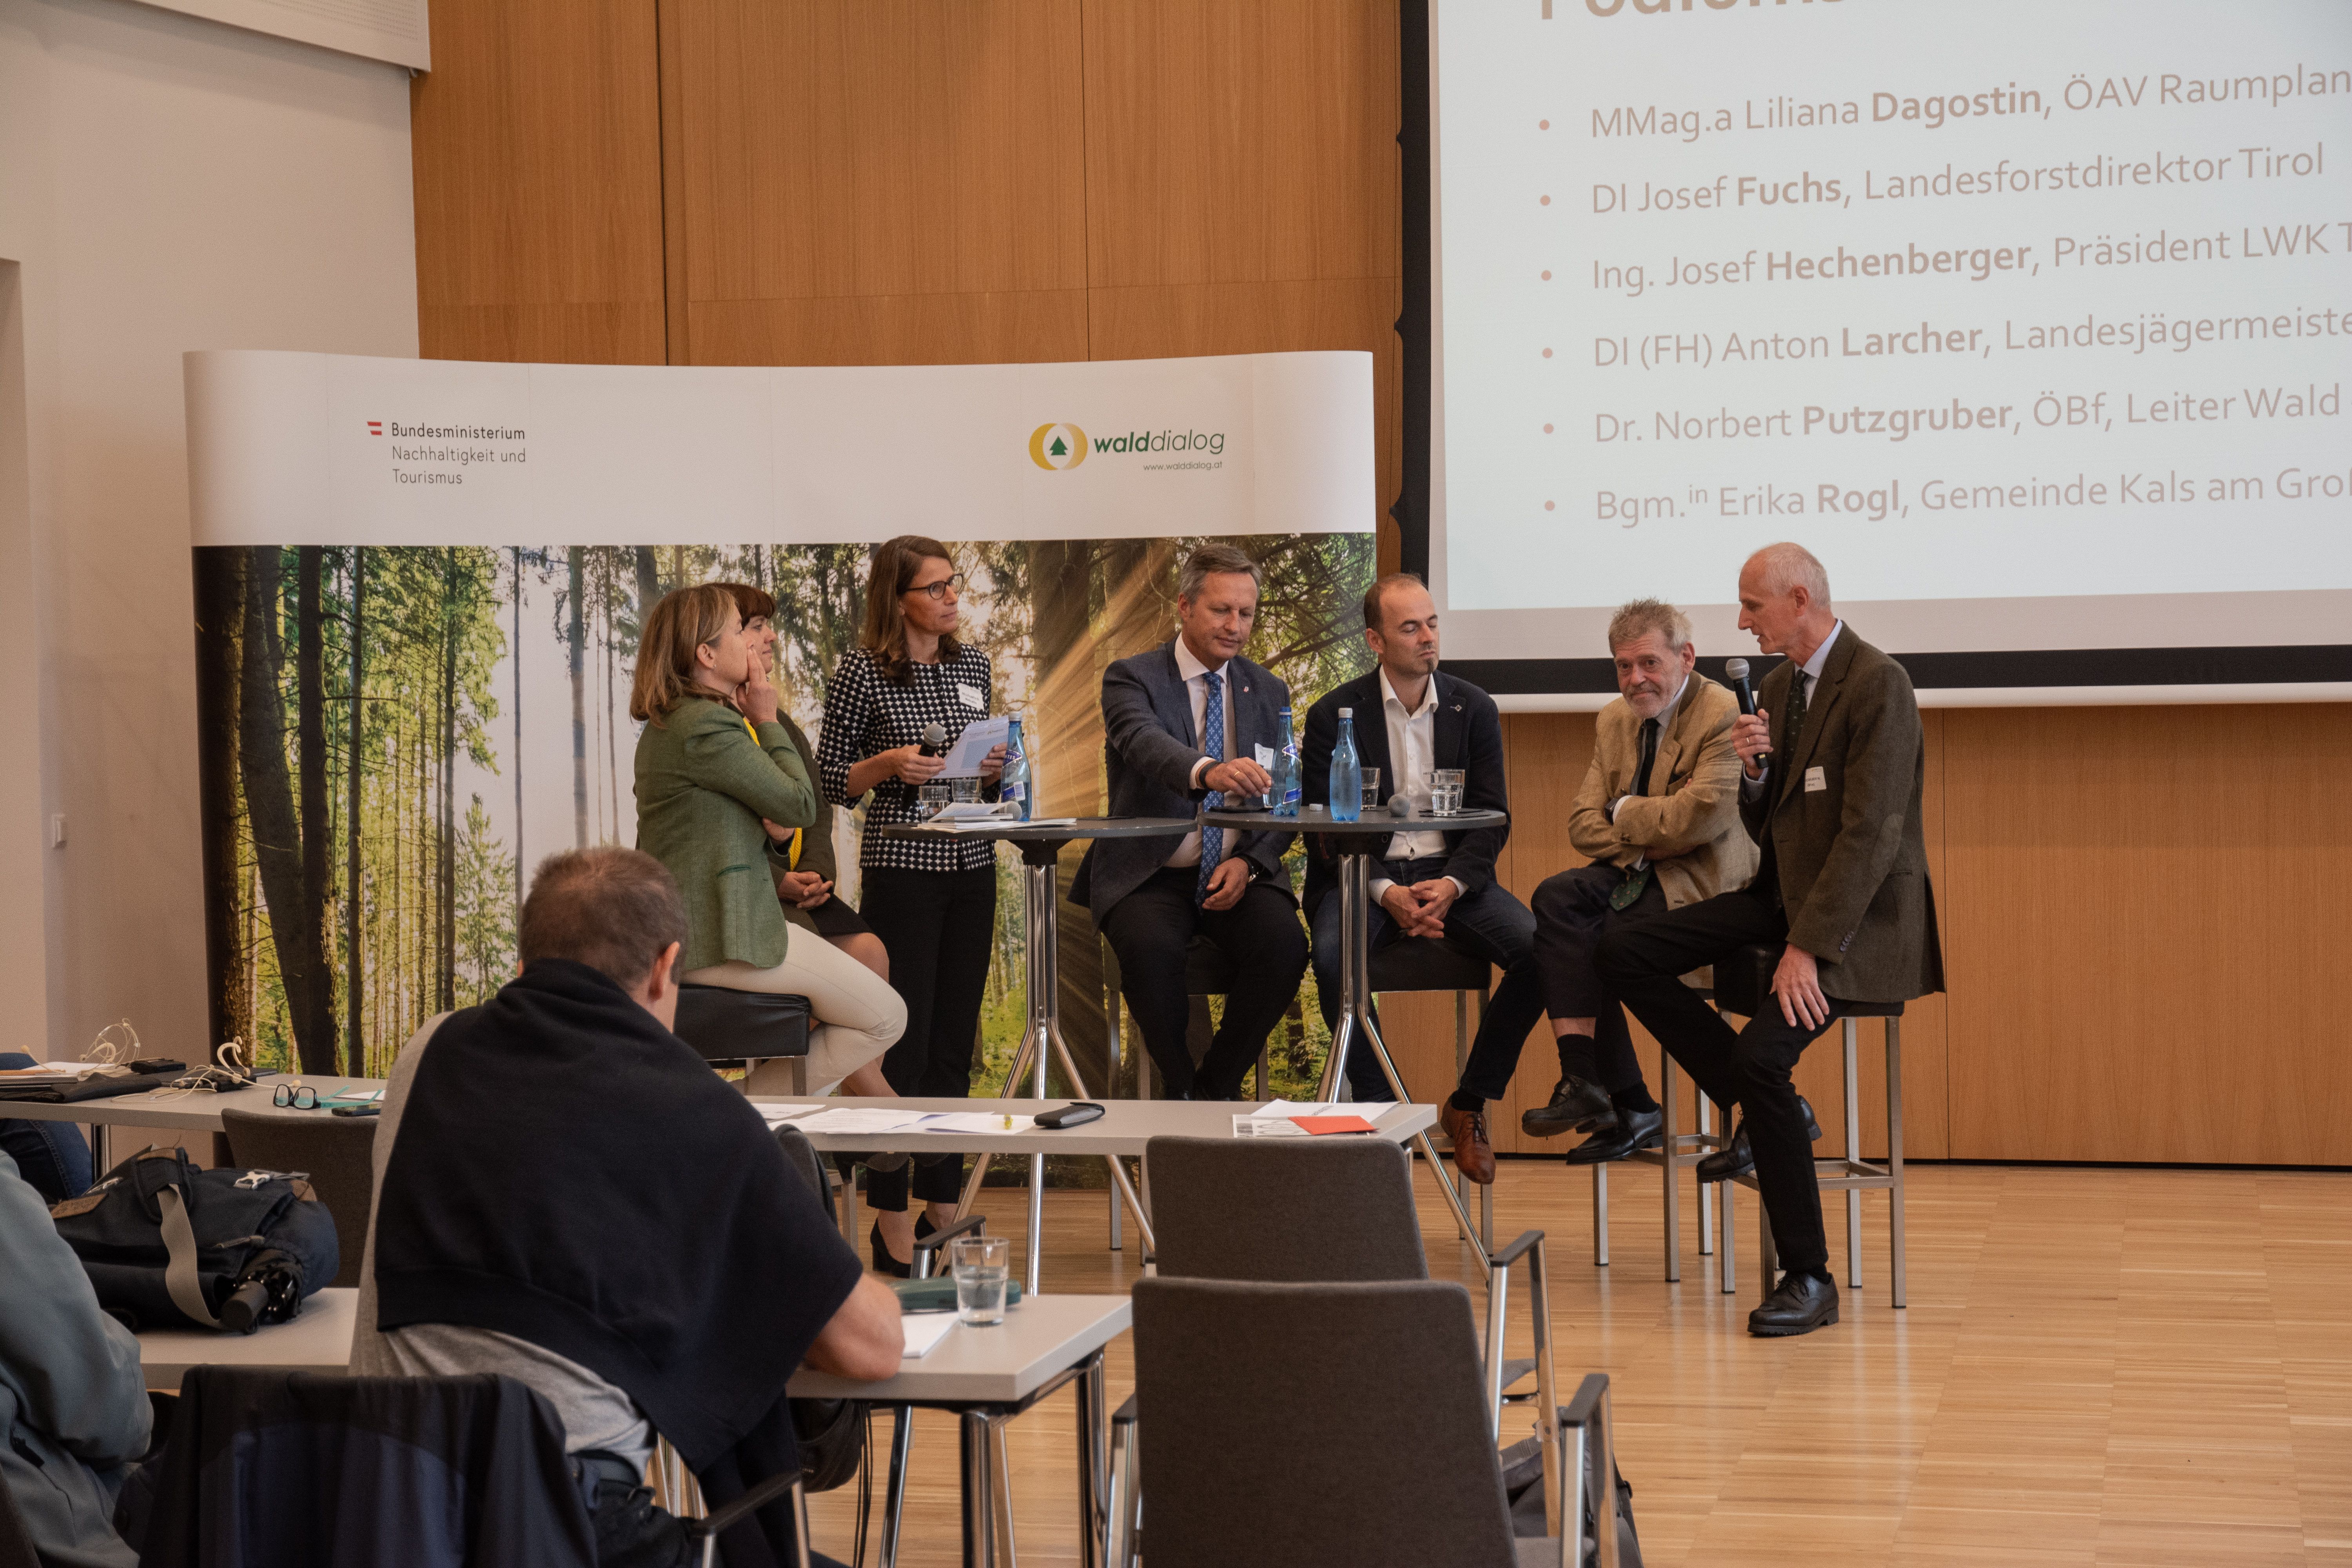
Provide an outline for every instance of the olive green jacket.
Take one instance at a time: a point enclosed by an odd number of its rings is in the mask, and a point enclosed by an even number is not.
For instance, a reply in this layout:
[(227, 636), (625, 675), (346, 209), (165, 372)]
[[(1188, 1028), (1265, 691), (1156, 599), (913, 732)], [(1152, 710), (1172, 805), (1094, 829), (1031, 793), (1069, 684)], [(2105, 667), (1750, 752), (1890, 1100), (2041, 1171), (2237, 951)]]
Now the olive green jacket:
[[(814, 873), (827, 882), (837, 882), (837, 858), (832, 837), (834, 807), (817, 789), (815, 819), (802, 831), (802, 849), (796, 865), (790, 858), (789, 844), (770, 843), (771, 870), (777, 877), (794, 870)], [(818, 774), (813, 748), (793, 719), (780, 712), (779, 721), (795, 749), (803, 772), (813, 784)], [(814, 932), (815, 927), (811, 914), (788, 901), (782, 906), (788, 923)]]
[(775, 723), (759, 725), (757, 742), (738, 710), (716, 700), (696, 697), (683, 700), (641, 733), (635, 759), (635, 792), (638, 808), (637, 847), (663, 861), (681, 886), (688, 919), (681, 973), (735, 960), (768, 969), (784, 961), (789, 930), (772, 880), (762, 816), (785, 826), (807, 827), (817, 816), (819, 798), (786, 728)]

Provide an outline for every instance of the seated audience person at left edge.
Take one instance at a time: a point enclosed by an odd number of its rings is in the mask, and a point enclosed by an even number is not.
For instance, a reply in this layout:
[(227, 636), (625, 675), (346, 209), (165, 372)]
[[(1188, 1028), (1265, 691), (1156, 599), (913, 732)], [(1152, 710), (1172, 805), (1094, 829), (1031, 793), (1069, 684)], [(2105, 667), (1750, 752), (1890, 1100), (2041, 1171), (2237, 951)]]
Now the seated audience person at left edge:
[[(816, 789), (779, 716), (775, 691), (730, 594), (707, 584), (674, 591), (656, 605), (641, 637), (629, 711), (643, 723), (635, 759), (638, 847), (667, 866), (685, 895), (688, 918), (682, 978), (695, 984), (808, 997), (814, 1019), (806, 1070), (811, 1089), (822, 1094), (845, 1080), (852, 1094), (891, 1095), (877, 1062), (906, 1027), (906, 1005), (887, 983), (812, 931), (793, 931), (778, 901), (768, 847), (816, 821)], [(775, 1092), (755, 1076), (746, 1089)]]
[(110, 1521), (128, 1468), (148, 1447), (152, 1420), (136, 1338), (101, 1310), (80, 1261), (57, 1231), (42, 1198), (20, 1175), (15, 1161), (0, 1152), (0, 1477), (43, 1564), (64, 1568), (132, 1568), (138, 1559)]
[[(1071, 885), (1071, 900), (1087, 906), (1118, 959), (1124, 996), (1171, 1099), (1230, 1100), (1296, 993), (1308, 958), (1283, 858), (1291, 833), (1235, 832), (1206, 825), (1178, 837), (1095, 840)], [(1261, 568), (1234, 546), (1212, 543), (1195, 549), (1179, 575), (1179, 635), (1163, 647), (1110, 664), (1101, 683), (1110, 816), (1192, 817), (1198, 806), (1259, 805), (1272, 780), (1254, 757), (1280, 744), (1279, 714), (1289, 703), (1286, 684), (1240, 654), (1254, 629)], [(1217, 944), (1237, 971), (1219, 1029), (1197, 1070), (1187, 1048), (1186, 950), (1196, 933)]]
[[(364, 1263), (351, 1371), (359, 1375), (509, 1374), (553, 1405), (594, 1519), (601, 1563), (664, 1568), (688, 1558), (684, 1531), (640, 1484), (656, 1434), (677, 1447), (714, 1506), (799, 1463), (784, 1389), (799, 1364), (868, 1381), (896, 1373), (904, 1344), (897, 1297), (866, 1277), (804, 1177), (793, 1170), (759, 1113), (670, 1032), (687, 912), (674, 880), (657, 861), (635, 850), (604, 847), (553, 855), (539, 866), (520, 921), (521, 974), (486, 1004), (430, 1019), (403, 1050), (390, 1075), (375, 1150), (376, 1200)], [(725, 1540), (730, 1563), (782, 1557), (789, 1510), (780, 1503)]]
[[(1532, 950), (1536, 921), (1526, 906), (1496, 881), (1495, 862), (1508, 837), (1508, 826), (1448, 831), (1436, 822), (1391, 836), (1370, 877), (1370, 944), (1374, 950), (1402, 936), (1425, 936), (1502, 970), (1461, 1079), (1441, 1113), (1457, 1167), (1474, 1183), (1492, 1183), (1495, 1163), (1485, 1123), (1485, 1103), (1507, 1095), (1523, 1043), (1544, 1010)], [(1365, 637), (1378, 662), (1374, 670), (1324, 695), (1308, 714), (1301, 748), (1303, 799), (1328, 807), (1330, 763), (1341, 709), (1351, 710), (1355, 742), (1364, 768), (1380, 768), (1383, 800), (1402, 795), (1424, 818), (1432, 801), (1426, 773), (1434, 769), (1462, 769), (1466, 809), (1508, 809), (1499, 714), (1490, 696), (1439, 668), (1438, 614), (1419, 577), (1399, 573), (1376, 581), (1364, 598)], [(1339, 909), (1335, 862), (1328, 854), (1310, 853), (1307, 898), (1321, 1004), (1327, 1026), (1336, 1019), (1339, 996)], [(1368, 1041), (1350, 1049), (1346, 1074), (1356, 1100), (1387, 1100), (1393, 1095)]]
[[(77, 1124), (21, 1118), (0, 1118), (0, 1151), (16, 1160), (19, 1174), (52, 1205), (82, 1194), (93, 1177), (90, 1147)], [(39, 1065), (32, 1056), (16, 1053), (0, 1053), (0, 1069), (25, 1069)]]

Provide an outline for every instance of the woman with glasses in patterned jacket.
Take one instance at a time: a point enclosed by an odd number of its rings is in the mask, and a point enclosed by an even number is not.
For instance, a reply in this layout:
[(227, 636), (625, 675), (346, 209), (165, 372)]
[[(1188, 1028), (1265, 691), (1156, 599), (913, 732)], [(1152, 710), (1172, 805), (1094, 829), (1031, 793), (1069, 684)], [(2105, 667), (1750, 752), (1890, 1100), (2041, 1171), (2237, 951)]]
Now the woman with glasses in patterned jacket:
[[(944, 544), (911, 534), (892, 539), (876, 548), (867, 580), (860, 646), (844, 658), (830, 681), (817, 751), (818, 782), (828, 800), (846, 808), (866, 801), (866, 829), (860, 847), (861, 915), (888, 952), (890, 983), (906, 1003), (907, 1029), (883, 1060), (883, 1072), (898, 1095), (959, 1099), (969, 1094), (972, 1050), (992, 948), (997, 877), (993, 844), (950, 838), (913, 840), (874, 833), (879, 824), (916, 822), (919, 786), (943, 774), (944, 756), (925, 753), (924, 731), (936, 723), (948, 747), (992, 705), (992, 679), (986, 653), (957, 637), (961, 582)], [(927, 1228), (949, 1223), (960, 1195), (963, 1158), (953, 1153), (917, 1157), (908, 1169), (869, 1173), (867, 1201), (877, 1212), (874, 1262), (879, 1271), (905, 1273), (917, 1233), (908, 1215), (909, 1195), (928, 1204)], [(983, 788), (992, 788), (1002, 770), (1003, 747), (992, 749), (982, 770)]]

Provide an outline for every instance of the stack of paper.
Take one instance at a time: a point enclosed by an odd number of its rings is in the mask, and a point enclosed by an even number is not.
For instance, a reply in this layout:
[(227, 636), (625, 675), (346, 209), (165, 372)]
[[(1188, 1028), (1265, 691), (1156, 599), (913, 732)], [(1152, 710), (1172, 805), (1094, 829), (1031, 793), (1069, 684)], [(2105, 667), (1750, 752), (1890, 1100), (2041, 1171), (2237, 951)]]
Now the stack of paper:
[(19, 1087), (53, 1087), (78, 1083), (106, 1071), (107, 1064), (85, 1062), (44, 1062), (26, 1068), (0, 1069), (0, 1084)]
[(1008, 1135), (1034, 1131), (1035, 1120), (1031, 1115), (996, 1112), (933, 1112), (923, 1115), (913, 1126), (912, 1131), (944, 1133)]
[(1261, 1107), (1249, 1114), (1255, 1119), (1295, 1120), (1303, 1117), (1359, 1116), (1370, 1122), (1376, 1122), (1397, 1107), (1397, 1102), (1288, 1102), (1276, 1100)]
[(814, 1114), (794, 1120), (793, 1123), (805, 1132), (843, 1135), (887, 1133), (910, 1129), (922, 1117), (920, 1112), (855, 1108), (822, 1109)]
[(955, 1310), (902, 1315), (902, 1324), (905, 1341), (904, 1360), (920, 1359), (935, 1348), (958, 1323), (959, 1318)]

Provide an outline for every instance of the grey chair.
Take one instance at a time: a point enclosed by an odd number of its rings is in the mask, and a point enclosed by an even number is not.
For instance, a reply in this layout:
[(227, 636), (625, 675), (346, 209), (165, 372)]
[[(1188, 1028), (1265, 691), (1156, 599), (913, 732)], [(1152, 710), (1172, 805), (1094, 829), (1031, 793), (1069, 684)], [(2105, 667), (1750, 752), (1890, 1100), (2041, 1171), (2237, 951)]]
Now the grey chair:
[[(1410, 1152), (1397, 1143), (1360, 1136), (1274, 1141), (1160, 1137), (1146, 1142), (1145, 1175), (1158, 1243), (1156, 1260), (1160, 1277), (1265, 1281), (1423, 1281), (1430, 1278), (1411, 1185)], [(1554, 1404), (1544, 1233), (1531, 1230), (1487, 1256), (1487, 1308), (1483, 1339), (1490, 1430), (1498, 1435), (1505, 1390), (1533, 1373), (1538, 1383), (1533, 1395), (1547, 1408)], [(1509, 1361), (1503, 1359), (1510, 1276), (1515, 1265), (1532, 1253), (1528, 1281), (1536, 1357)]]
[[(1414, 1562), (1467, 1568), (1583, 1564), (1585, 1493), (1597, 1504), (1594, 1535), (1604, 1568), (1618, 1563), (1614, 1485), (1589, 1485), (1588, 1476), (1613, 1477), (1608, 1451), (1606, 1378), (1590, 1377), (1575, 1406), (1543, 1413), (1546, 1538), (1516, 1539), (1500, 1466), (1480, 1397), (1468, 1292), (1453, 1282), (1274, 1283), (1160, 1278), (1139, 1281), (1133, 1296), (1136, 1393), (1115, 1418), (1109, 1563), (1123, 1568), (1143, 1551), (1153, 1568), (1252, 1563), (1313, 1568)], [(1232, 1507), (1232, 1500), (1262, 1495), (1269, 1474), (1310, 1507)], [(1578, 1452), (1561, 1452), (1569, 1432)]]
[(224, 1107), (220, 1112), (232, 1165), (304, 1173), (334, 1220), (338, 1235), (340, 1261), (332, 1287), (358, 1286), (373, 1200), (373, 1152), (379, 1120), (373, 1117), (335, 1118), (324, 1110), (303, 1112), (265, 1112)]

